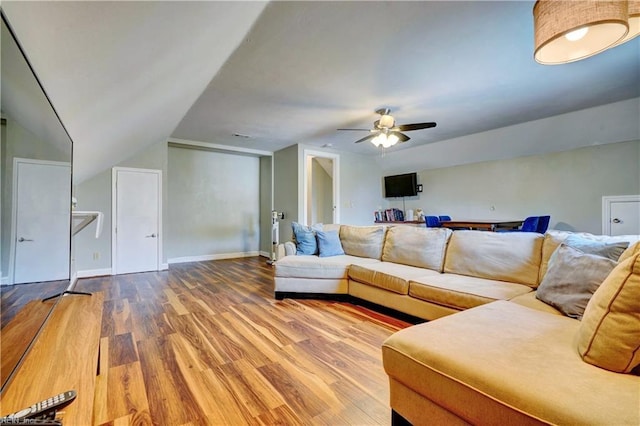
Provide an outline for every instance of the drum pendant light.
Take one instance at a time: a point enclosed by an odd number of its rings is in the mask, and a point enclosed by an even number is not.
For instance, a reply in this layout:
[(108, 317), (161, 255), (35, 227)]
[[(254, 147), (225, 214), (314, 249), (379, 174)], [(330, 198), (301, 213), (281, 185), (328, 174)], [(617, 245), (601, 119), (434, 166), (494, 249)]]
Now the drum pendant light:
[(629, 31), (625, 37), (615, 44), (615, 46), (626, 42), (640, 35), (640, 0), (628, 0), (628, 21)]
[(574, 0), (538, 0), (533, 7), (535, 48), (534, 59), (541, 64), (558, 64), (567, 63), (590, 57), (612, 46), (623, 39), (627, 34), (629, 29), (628, 20), (628, 1)]

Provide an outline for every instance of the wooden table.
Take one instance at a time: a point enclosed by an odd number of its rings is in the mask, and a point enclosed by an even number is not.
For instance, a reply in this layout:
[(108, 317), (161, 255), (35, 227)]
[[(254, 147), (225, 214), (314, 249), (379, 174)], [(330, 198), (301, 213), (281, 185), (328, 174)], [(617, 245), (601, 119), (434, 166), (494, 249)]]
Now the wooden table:
[(448, 221), (440, 221), (442, 227), (452, 228), (473, 229), (489, 231), (495, 231), (500, 228), (503, 229), (516, 229), (522, 225), (523, 220), (452, 220)]

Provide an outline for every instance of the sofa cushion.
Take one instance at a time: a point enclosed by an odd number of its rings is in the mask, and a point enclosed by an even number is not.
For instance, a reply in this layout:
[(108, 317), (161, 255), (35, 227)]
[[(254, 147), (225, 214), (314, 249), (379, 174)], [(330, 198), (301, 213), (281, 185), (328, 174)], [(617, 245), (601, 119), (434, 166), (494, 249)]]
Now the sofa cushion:
[(580, 361), (574, 338), (580, 324), (577, 320), (564, 316), (552, 315), (509, 302), (498, 301), (396, 332), (384, 342), (382, 349), (384, 369), (389, 376), (409, 387), (419, 394), (454, 412), (471, 424), (505, 424), (498, 419), (506, 418), (505, 413), (515, 410), (550, 424), (635, 425), (640, 424), (640, 411), (638, 405), (640, 378), (632, 375), (615, 374)]
[(465, 309), (477, 306), (497, 300), (506, 300), (531, 291), (530, 286), (462, 275), (447, 273), (436, 275), (431, 275), (413, 279), (409, 284), (409, 296), (440, 305), (460, 309)]
[(350, 279), (366, 284), (394, 292), (400, 294), (408, 294), (409, 284), (409, 280), (431, 274), (436, 275), (440, 274), (431, 270), (405, 265), (387, 262), (380, 262), (380, 263), (361, 265), (352, 265), (349, 270), (348, 274)]
[[(545, 233), (542, 249), (542, 257), (539, 274), (539, 282), (541, 282), (547, 270), (549, 260), (556, 249), (568, 236), (573, 235), (585, 239), (598, 242), (613, 243), (623, 241), (629, 242), (631, 244), (638, 242), (640, 236), (636, 235), (606, 236), (608, 235), (596, 235), (588, 233), (577, 233), (566, 231), (550, 230)], [(633, 247), (628, 247), (618, 260), (619, 261), (626, 257), (630, 256), (630, 249)]]
[(618, 263), (608, 258), (592, 254), (585, 253), (563, 243), (556, 249), (550, 260), (548, 270), (537, 290), (538, 299), (556, 308), (566, 315), (577, 319), (581, 319), (587, 305), (593, 294)]
[(376, 259), (381, 259), (386, 227), (380, 225), (376, 226), (360, 226), (342, 225), (340, 229), (340, 237), (343, 249), (347, 255)]
[(585, 361), (605, 369), (617, 372), (628, 373), (640, 364), (640, 253), (619, 264), (611, 273), (596, 291), (587, 306), (578, 332), (578, 349), (580, 354)]
[(536, 296), (537, 291), (533, 291), (522, 295), (517, 296), (508, 300), (511, 302), (523, 306), (556, 315), (563, 315), (561, 312), (550, 305), (539, 300)]
[(450, 238), (446, 254), (444, 272), (523, 284), (536, 288), (538, 282), (538, 272), (541, 259), (542, 243), (544, 238), (541, 234), (524, 232), (501, 233), (481, 231), (456, 231)]
[(287, 256), (279, 260), (275, 264), (275, 276), (280, 277), (327, 279), (344, 279), (348, 278), (348, 268), (352, 264), (378, 263), (380, 260), (344, 255), (321, 258), (317, 256)]
[(339, 236), (338, 231), (317, 231), (316, 236), (318, 244), (319, 257), (328, 257), (340, 255), (344, 255), (345, 254), (341, 244)]
[(382, 256), (383, 261), (431, 269), (442, 273), (444, 263), (444, 259), (447, 243), (452, 233), (451, 229), (443, 228), (431, 228), (399, 225), (390, 227), (387, 232), (385, 239)]

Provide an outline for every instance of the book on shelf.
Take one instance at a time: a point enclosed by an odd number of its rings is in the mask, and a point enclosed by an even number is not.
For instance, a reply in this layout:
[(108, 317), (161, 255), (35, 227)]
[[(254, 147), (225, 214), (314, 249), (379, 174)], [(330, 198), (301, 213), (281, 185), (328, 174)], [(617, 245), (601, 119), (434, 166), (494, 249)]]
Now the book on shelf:
[(395, 208), (389, 208), (391, 209), (379, 210), (374, 212), (374, 218), (376, 222), (404, 222), (404, 214), (402, 210)]

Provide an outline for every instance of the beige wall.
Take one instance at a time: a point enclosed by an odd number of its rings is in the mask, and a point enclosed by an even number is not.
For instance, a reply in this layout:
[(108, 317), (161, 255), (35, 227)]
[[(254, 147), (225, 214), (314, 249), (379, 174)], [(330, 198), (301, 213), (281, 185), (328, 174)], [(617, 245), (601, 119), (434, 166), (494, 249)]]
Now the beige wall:
[[(410, 200), (406, 200), (406, 208), (421, 208), (428, 214), (447, 214), (455, 218), (501, 219), (522, 218), (531, 215), (551, 214), (550, 228), (597, 233), (602, 233), (602, 196), (615, 195), (640, 195), (640, 141), (631, 141), (576, 149), (557, 153), (522, 157), (508, 160), (494, 161), (436, 169), (418, 171), (418, 182), (423, 184), (424, 192)], [(388, 205), (402, 208), (401, 202), (395, 201)]]

